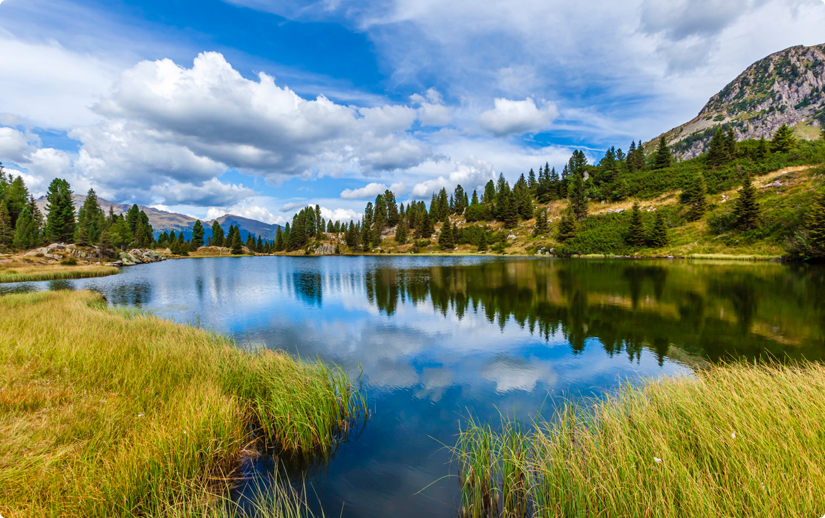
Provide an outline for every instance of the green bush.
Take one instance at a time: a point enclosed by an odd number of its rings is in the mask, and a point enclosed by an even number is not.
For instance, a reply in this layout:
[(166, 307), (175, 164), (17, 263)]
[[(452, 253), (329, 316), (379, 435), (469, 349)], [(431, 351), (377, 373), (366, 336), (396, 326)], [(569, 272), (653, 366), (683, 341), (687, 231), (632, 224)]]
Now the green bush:
[(78, 263), (75, 257), (69, 257), (60, 262), (61, 265), (68, 266), (76, 266)]

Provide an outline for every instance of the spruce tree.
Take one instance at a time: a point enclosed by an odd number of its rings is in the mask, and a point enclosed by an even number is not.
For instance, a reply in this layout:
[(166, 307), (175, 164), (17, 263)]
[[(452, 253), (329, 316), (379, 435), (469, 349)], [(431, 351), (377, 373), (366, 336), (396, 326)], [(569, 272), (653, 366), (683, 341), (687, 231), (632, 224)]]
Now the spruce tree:
[(732, 127), (728, 129), (725, 140), (725, 151), (726, 157), (728, 161), (735, 160), (736, 158), (736, 140), (733, 128)]
[(789, 152), (795, 148), (797, 144), (797, 142), (792, 129), (785, 124), (783, 124), (777, 131), (774, 136), (772, 142), (772, 152), (779, 153), (785, 153)]
[(546, 234), (548, 230), (547, 211), (546, 209), (541, 209), (536, 216), (536, 224), (534, 232), (535, 236)]
[(576, 221), (572, 210), (569, 206), (568, 209), (564, 212), (558, 225), (557, 241), (564, 242), (575, 237), (576, 231)]
[(488, 248), (487, 243), (487, 233), (486, 229), (482, 228), (479, 239), (478, 247), (478, 251), (481, 252), (487, 251)]
[(195, 224), (193, 225), (192, 246), (196, 249), (202, 247), (204, 244), (204, 228), (202, 223), (200, 220), (196, 220)]
[(454, 241), (453, 230), (449, 218), (446, 216), (442, 224), (441, 233), (439, 234), (438, 243), (442, 249), (447, 250), (452, 250), (454, 247)]
[(664, 136), (662, 136), (659, 142), (659, 146), (656, 153), (654, 161), (654, 169), (664, 169), (671, 166), (672, 160), (672, 156), (669, 147), (668, 147)]
[(628, 231), (627, 244), (633, 247), (643, 247), (646, 243), (640, 208), (638, 204), (634, 204), (632, 209)]
[(14, 239), (14, 247), (19, 250), (27, 250), (35, 247), (39, 241), (39, 230), (34, 217), (27, 204), (20, 214), (16, 223)]
[(71, 189), (69, 184), (66, 180), (60, 179), (54, 179), (50, 184), (46, 195), (47, 203), (47, 214), (45, 234), (50, 242), (58, 242), (73, 243), (76, 223)]
[(747, 230), (756, 228), (759, 223), (759, 207), (756, 199), (757, 192), (751, 181), (750, 175), (746, 174), (743, 180), (742, 188), (738, 199), (735, 206), (734, 213), (737, 227), (742, 230)]
[(587, 217), (588, 212), (586, 192), (582, 173), (575, 173), (572, 178), (571, 185), (569, 189), (569, 201), (575, 217), (577, 221), (580, 221)]
[(403, 245), (407, 243), (408, 237), (408, 232), (409, 230), (407, 226), (406, 218), (402, 218), (398, 223), (396, 229), (395, 239), (398, 244)]
[(825, 253), (825, 189), (821, 189), (816, 195), (812, 204), (805, 218), (805, 225), (810, 242), (810, 246), (821, 253)]
[(770, 151), (767, 141), (763, 136), (759, 142), (756, 152), (756, 157), (759, 161), (765, 159), (769, 155)]
[(231, 255), (238, 255), (243, 254), (241, 237), (239, 232), (235, 232), (232, 238), (231, 251)]
[(669, 240), (663, 213), (660, 210), (656, 215), (655, 221), (650, 236), (650, 243), (653, 248), (661, 248), (667, 245)]
[(13, 244), (14, 238), (14, 230), (11, 224), (11, 219), (7, 208), (7, 204), (5, 200), (1, 200), (0, 203), (0, 250), (9, 250)]
[(709, 145), (709, 150), (707, 154), (707, 161), (709, 165), (716, 167), (724, 164), (727, 160), (725, 149), (725, 136), (721, 127), (719, 127), (712, 138)]
[(12, 227), (15, 228), (17, 220), (23, 209), (28, 205), (29, 198), (29, 194), (21, 175), (11, 181), (7, 189), (5, 197)]
[(686, 217), (691, 221), (696, 221), (702, 218), (707, 211), (706, 189), (703, 175), (699, 172), (694, 178), (690, 185), (686, 194), (686, 202), (691, 206)]
[[(224, 247), (224, 232), (219, 222), (215, 220), (212, 225), (212, 245), (218, 247)], [(283, 251), (283, 247), (282, 249), (278, 251)]]
[(104, 225), (103, 222), (104, 214), (94, 190), (90, 189), (83, 204), (78, 212), (77, 225), (78, 244), (89, 245), (94, 245), (98, 243)]

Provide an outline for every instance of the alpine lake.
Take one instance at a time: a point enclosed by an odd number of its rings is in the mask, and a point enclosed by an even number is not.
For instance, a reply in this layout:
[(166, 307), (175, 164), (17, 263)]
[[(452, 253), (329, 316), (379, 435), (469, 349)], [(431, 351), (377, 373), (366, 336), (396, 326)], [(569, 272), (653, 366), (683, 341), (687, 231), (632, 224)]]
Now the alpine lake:
[[(768, 263), (673, 260), (561, 260), (479, 257), (251, 257), (177, 260), (124, 268), (119, 275), (104, 278), (0, 285), (0, 294), (50, 289), (100, 291), (112, 306), (138, 308), (170, 320), (200, 326), (233, 337), (241, 346), (283, 349), (301, 358), (334, 362), (362, 379), (371, 415), (364, 428), (339, 447), (331, 460), (309, 470), (309, 503), (332, 517), (450, 517), (458, 515), (459, 483), (451, 453), (460, 425), (471, 417), (498, 427), (503, 416), (529, 425), (538, 418), (552, 418), (555, 406), (565, 401), (590, 402), (626, 383), (666, 376), (690, 376), (693, 370), (713, 362), (809, 359), (825, 359), (825, 268)], [(243, 499), (248, 487), (270, 481), (274, 460), (266, 456), (243, 462), (246, 485), (239, 488), (236, 498)]]

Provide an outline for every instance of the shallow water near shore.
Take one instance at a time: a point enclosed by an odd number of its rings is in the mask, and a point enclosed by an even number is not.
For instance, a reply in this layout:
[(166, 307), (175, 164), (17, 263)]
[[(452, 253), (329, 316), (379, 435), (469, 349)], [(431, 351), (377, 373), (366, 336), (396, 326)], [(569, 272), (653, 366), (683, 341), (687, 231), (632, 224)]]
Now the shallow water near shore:
[[(91, 289), (101, 292), (113, 306), (135, 306), (169, 319), (200, 326), (233, 336), (240, 344), (283, 349), (303, 358), (319, 357), (357, 373), (360, 367), (373, 416), (361, 435), (339, 449), (332, 461), (313, 476), (309, 500), (322, 506), (327, 515), (353, 517), (456, 516), (459, 484), (446, 446), (454, 445), (459, 423), (470, 415), (497, 425), (500, 414), (525, 422), (552, 415), (554, 406), (563, 400), (597, 397), (616, 388), (621, 383), (651, 377), (686, 375), (703, 363), (742, 358), (825, 359), (825, 269), (765, 263), (718, 263), (691, 261), (553, 260), (452, 257), (244, 257), (169, 261), (123, 269), (120, 275), (93, 279), (0, 285), (0, 293), (52, 289)], [(248, 475), (263, 474), (273, 465), (264, 459), (244, 465)]]

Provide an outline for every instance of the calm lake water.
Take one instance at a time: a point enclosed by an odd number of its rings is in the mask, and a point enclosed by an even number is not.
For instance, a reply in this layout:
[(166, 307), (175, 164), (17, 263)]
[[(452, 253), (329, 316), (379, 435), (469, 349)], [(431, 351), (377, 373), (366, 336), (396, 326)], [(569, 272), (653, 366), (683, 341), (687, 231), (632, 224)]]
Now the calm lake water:
[(135, 306), (176, 321), (202, 325), (233, 336), (240, 342), (283, 349), (305, 358), (321, 357), (356, 372), (360, 364), (373, 416), (360, 436), (343, 447), (313, 483), (327, 516), (364, 517), (456, 516), (458, 485), (445, 445), (453, 445), (458, 427), (469, 415), (498, 424), (500, 413), (529, 423), (539, 412), (548, 417), (559, 400), (599, 396), (626, 380), (689, 374), (697, 364), (741, 357), (825, 358), (825, 269), (768, 264), (671, 261), (573, 261), (518, 259), (427, 257), (339, 257), (317, 258), (261, 257), (181, 260), (126, 268), (118, 276), (84, 280), (0, 285), (0, 293), (47, 289), (95, 289), (116, 306)]

